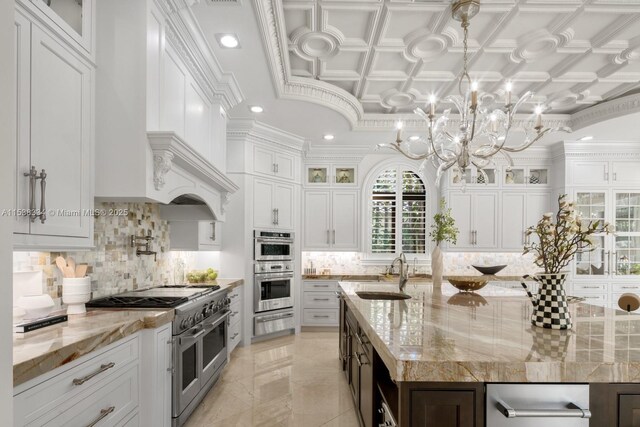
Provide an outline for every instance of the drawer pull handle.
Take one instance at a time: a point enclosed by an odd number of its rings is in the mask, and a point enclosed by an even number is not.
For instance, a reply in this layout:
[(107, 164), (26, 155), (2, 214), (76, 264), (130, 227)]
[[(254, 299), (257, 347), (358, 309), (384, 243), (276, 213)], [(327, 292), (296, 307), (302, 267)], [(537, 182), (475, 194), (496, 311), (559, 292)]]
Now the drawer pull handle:
[(328, 318), (331, 316), (327, 315), (315, 315), (312, 317), (317, 318)]
[(113, 368), (115, 365), (114, 361), (109, 363), (101, 365), (99, 369), (93, 373), (81, 378), (77, 378), (73, 380), (73, 385), (81, 385), (88, 381), (97, 375), (108, 370), (109, 369)]
[(566, 409), (515, 409), (513, 408), (503, 401), (497, 401), (496, 404), (497, 409), (507, 418), (530, 418), (534, 417), (555, 418), (591, 418), (591, 413), (589, 409), (584, 409), (573, 403), (567, 405)]
[(325, 288), (329, 287), (329, 285), (325, 285), (327, 284), (323, 285), (316, 284), (311, 286), (316, 287), (321, 287)]
[(234, 334), (231, 338), (232, 340), (236, 338), (239, 334), (237, 331), (235, 334), (234, 332)]
[(329, 301), (329, 298), (314, 298), (314, 301)]
[(623, 286), (620, 288), (625, 289), (637, 289), (637, 286)]
[(115, 406), (112, 406), (106, 409), (101, 409), (100, 414), (94, 421), (87, 425), (87, 427), (93, 427), (103, 419), (113, 412), (115, 410)]
[(235, 298), (240, 294), (234, 294), (229, 297), (231, 298)]

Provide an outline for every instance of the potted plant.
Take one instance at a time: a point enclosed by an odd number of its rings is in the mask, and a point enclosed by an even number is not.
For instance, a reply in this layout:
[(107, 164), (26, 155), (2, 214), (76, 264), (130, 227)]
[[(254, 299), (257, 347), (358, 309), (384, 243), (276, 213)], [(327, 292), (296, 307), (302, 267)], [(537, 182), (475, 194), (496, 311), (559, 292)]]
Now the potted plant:
[(434, 215), (429, 235), (432, 241), (436, 243), (432, 253), (431, 259), (432, 271), (432, 277), (434, 284), (440, 284), (442, 280), (443, 270), (443, 258), (440, 246), (440, 242), (448, 242), (456, 244), (457, 240), (458, 230), (455, 225), (455, 220), (451, 214), (451, 208), (447, 208), (446, 203), (443, 197), (440, 202), (440, 212)]
[(612, 226), (605, 221), (583, 219), (580, 214), (576, 211), (574, 202), (567, 201), (565, 193), (558, 198), (558, 211), (555, 215), (551, 212), (543, 214), (537, 225), (529, 227), (526, 231), (527, 236), (536, 235), (538, 240), (525, 244), (523, 254), (534, 253), (534, 263), (545, 270), (531, 277), (540, 284), (540, 290), (537, 295), (532, 295), (523, 280), (522, 285), (531, 299), (535, 309), (531, 320), (533, 325), (554, 329), (571, 329), (571, 321), (568, 309), (564, 284), (568, 272), (564, 270), (572, 260), (576, 253), (594, 251), (597, 246), (592, 236), (596, 234), (608, 234), (612, 232)]

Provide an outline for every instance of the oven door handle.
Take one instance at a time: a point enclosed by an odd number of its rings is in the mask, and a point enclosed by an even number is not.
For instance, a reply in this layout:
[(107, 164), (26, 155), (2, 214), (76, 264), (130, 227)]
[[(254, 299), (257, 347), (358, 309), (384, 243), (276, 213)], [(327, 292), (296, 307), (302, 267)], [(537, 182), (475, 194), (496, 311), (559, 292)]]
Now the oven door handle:
[(230, 310), (227, 310), (219, 317), (213, 322), (204, 325), (204, 327), (207, 331), (215, 328), (223, 322), (228, 318), (230, 314)]
[(194, 334), (179, 338), (179, 344), (181, 347), (192, 342), (194, 342), (198, 340), (205, 332), (205, 330), (199, 328), (198, 332)]
[(260, 238), (255, 238), (255, 241), (261, 243), (269, 243), (288, 244), (292, 244), (294, 243), (293, 239), (280, 239)]
[(262, 281), (272, 279), (276, 279), (280, 278), (285, 279), (293, 278), (295, 273), (291, 272), (286, 272), (288, 273), (273, 273), (259, 274), (255, 274), (256, 278), (260, 281)]
[(284, 314), (280, 314), (267, 316), (256, 318), (256, 322), (258, 323), (262, 323), (286, 318), (293, 317), (293, 313), (282, 313)]

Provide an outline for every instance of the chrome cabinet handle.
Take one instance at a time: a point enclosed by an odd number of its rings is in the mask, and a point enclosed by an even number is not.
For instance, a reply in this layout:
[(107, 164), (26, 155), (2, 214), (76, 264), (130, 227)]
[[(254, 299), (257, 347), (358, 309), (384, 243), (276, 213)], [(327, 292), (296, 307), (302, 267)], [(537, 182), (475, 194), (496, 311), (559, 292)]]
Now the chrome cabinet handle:
[(276, 165), (276, 173), (279, 173), (279, 164), (276, 163), (275, 167)]
[(210, 235), (210, 240), (215, 241), (216, 239), (216, 233), (215, 226), (215, 222), (211, 222), (212, 230), (211, 237)]
[(605, 253), (607, 257), (607, 260), (604, 273), (605, 275), (609, 275), (611, 267), (611, 255), (610, 251), (606, 251)]
[(29, 217), (31, 222), (35, 222), (36, 217), (35, 196), (36, 186), (37, 172), (35, 166), (31, 166), (30, 172), (22, 174), (29, 178)]
[(365, 356), (365, 353), (355, 352), (355, 356), (358, 366), (368, 365), (369, 364), (368, 359), (366, 362), (362, 362), (360, 358), (361, 356)]
[(609, 174), (605, 169), (604, 176), (604, 180), (607, 181), (609, 180)]
[(326, 233), (326, 243), (329, 244), (330, 244), (330, 230), (327, 230)]
[(110, 414), (115, 410), (115, 406), (112, 406), (106, 409), (102, 409), (100, 412), (100, 415), (92, 422), (85, 427), (92, 427), (96, 425), (99, 422)]
[(612, 252), (613, 266), (611, 267), (611, 271), (613, 275), (618, 275), (617, 253), (618, 252)]
[(503, 401), (498, 401), (496, 404), (496, 408), (507, 418), (519, 418), (542, 417), (583, 418), (591, 418), (591, 413), (589, 409), (584, 409), (573, 403), (569, 404), (566, 409), (515, 409)]
[(279, 225), (279, 208), (277, 208), (275, 209), (276, 213), (276, 225)]
[(115, 362), (111, 362), (106, 364), (102, 364), (98, 370), (81, 378), (77, 378), (72, 381), (73, 385), (81, 385), (103, 372), (107, 371), (115, 366)]
[(44, 224), (47, 218), (46, 215), (46, 181), (47, 175), (44, 169), (42, 169), (39, 177), (41, 186), (41, 195), (40, 212), (39, 216), (42, 224)]
[(233, 339), (234, 339), (240, 334), (238, 332), (234, 333), (234, 335), (230, 338)]
[(326, 285), (314, 284), (313, 287), (321, 287), (326, 288), (330, 285)]
[(329, 301), (329, 298), (315, 298), (312, 300), (317, 301)]
[(272, 172), (275, 173), (276, 171), (276, 164), (274, 163), (272, 163)]
[(312, 317), (317, 318), (328, 318), (331, 316), (327, 315), (315, 315)]
[(276, 222), (276, 209), (272, 209), (272, 224), (274, 225), (278, 224)]
[(333, 244), (337, 243), (336, 242), (336, 232), (334, 228), (333, 233)]
[(617, 174), (615, 171), (613, 174), (613, 181), (617, 181)]

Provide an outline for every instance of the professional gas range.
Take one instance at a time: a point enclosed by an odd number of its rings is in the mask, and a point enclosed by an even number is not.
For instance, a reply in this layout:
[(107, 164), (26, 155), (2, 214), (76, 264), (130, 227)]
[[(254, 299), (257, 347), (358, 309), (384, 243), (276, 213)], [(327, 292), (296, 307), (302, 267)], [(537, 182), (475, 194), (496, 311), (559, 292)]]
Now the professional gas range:
[(219, 286), (164, 286), (133, 291), (93, 300), (86, 306), (98, 308), (174, 308), (175, 314), (172, 329), (173, 366), (172, 371), (172, 426), (181, 426), (215, 383), (227, 361), (227, 331), (230, 301), (225, 291), (219, 291)]

